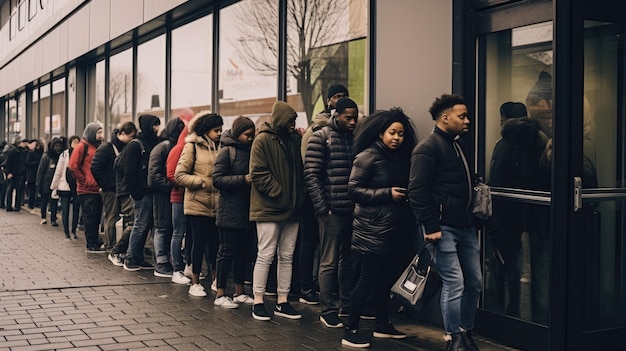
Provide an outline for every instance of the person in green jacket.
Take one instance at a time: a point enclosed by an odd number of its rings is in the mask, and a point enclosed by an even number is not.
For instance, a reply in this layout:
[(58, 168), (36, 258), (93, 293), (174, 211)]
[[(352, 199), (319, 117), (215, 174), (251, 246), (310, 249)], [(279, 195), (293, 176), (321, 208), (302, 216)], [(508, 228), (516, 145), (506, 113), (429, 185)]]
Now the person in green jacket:
[(269, 121), (262, 125), (259, 132), (252, 145), (250, 159), (251, 192), (250, 205), (250, 221), (256, 221), (258, 244), (258, 252), (253, 275), (253, 284), (254, 302), (252, 316), (258, 320), (270, 320), (270, 315), (265, 307), (263, 298), (265, 292), (270, 265), (278, 251), (278, 272), (277, 303), (274, 310), (274, 315), (296, 320), (302, 317), (287, 301), (292, 275), (292, 262), (298, 234), (301, 209), (304, 200), (305, 192), (303, 177), (303, 166), (300, 150), (301, 137), (294, 131), (297, 114), (294, 109), (285, 102), (278, 101), (274, 104)]

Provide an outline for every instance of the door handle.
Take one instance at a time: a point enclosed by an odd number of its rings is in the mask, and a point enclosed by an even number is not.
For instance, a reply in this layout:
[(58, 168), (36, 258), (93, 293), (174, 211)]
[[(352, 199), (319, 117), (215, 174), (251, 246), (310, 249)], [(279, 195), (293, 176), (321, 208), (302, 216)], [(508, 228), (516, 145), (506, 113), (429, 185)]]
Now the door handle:
[(581, 210), (583, 205), (582, 192), (582, 181), (581, 177), (574, 177), (574, 197), (573, 201), (574, 205), (574, 211), (577, 212)]

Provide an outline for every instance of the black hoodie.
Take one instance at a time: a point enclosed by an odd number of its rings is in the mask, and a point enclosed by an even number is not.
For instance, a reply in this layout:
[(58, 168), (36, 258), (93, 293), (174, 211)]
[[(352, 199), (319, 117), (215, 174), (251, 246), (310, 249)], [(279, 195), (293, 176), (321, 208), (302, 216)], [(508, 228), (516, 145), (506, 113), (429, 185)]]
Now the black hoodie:
[(111, 137), (111, 141), (100, 145), (96, 151), (90, 169), (99, 187), (106, 192), (116, 192), (116, 181), (114, 167), (114, 161), (118, 154), (124, 149), (125, 145), (118, 137), (115, 131)]
[[(47, 150), (43, 155), (40, 160), (37, 172), (36, 187), (41, 194), (50, 194), (51, 192), (50, 188), (58, 160), (61, 153), (66, 147), (64, 140), (60, 138), (53, 138)], [(62, 145), (60, 152), (56, 152), (53, 147), (58, 144)]]

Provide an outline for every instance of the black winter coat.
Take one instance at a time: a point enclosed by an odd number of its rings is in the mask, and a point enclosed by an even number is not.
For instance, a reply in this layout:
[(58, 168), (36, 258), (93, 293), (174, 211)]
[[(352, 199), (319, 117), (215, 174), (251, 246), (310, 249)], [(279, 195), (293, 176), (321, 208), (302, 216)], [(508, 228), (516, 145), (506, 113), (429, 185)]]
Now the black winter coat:
[(172, 147), (169, 140), (165, 140), (155, 146), (150, 154), (148, 166), (148, 185), (153, 191), (153, 209), (154, 223), (156, 227), (167, 227), (172, 224), (171, 215), (172, 217), (170, 198), (170, 193), (172, 186), (171, 182), (166, 178), (166, 163), (167, 157)]
[(43, 149), (39, 148), (35, 148), (34, 150), (28, 152), (25, 162), (26, 172), (27, 176), (26, 180), (29, 182), (36, 183), (37, 173), (39, 164), (41, 159), (43, 155)]
[[(222, 146), (217, 156), (213, 171), (213, 184), (219, 191), (218, 207), (216, 217), (216, 224), (218, 227), (234, 229), (243, 229), (251, 227), (252, 223), (249, 220), (250, 196), (251, 186), (245, 183), (245, 175), (249, 173), (249, 166), (251, 145), (241, 144), (233, 135), (229, 129), (222, 134), (221, 139)], [(234, 159), (231, 163), (231, 154), (232, 156), (234, 147)]]
[(41, 158), (39, 164), (37, 172), (36, 183), (36, 188), (39, 193), (45, 195), (51, 193), (50, 185), (51, 185), (59, 158), (60, 154), (55, 152), (51, 146)]
[[(110, 142), (101, 144), (95, 152), (90, 169), (98, 185), (103, 191), (110, 192), (116, 192), (116, 180), (114, 166), (114, 162), (117, 156), (123, 149), (125, 145), (114, 133)], [(114, 149), (114, 146), (117, 150), (117, 155)]]
[(5, 163), (5, 174), (11, 174), (17, 179), (25, 179), (26, 174), (25, 169), (25, 161), (28, 153), (28, 149), (17, 146), (11, 146), (7, 153), (7, 157)]
[(353, 153), (352, 155), (353, 136), (352, 132), (341, 131), (337, 123), (337, 119), (332, 117), (328, 125), (313, 133), (309, 140), (305, 156), (304, 173), (308, 194), (312, 201), (317, 216), (327, 215), (331, 210), (333, 214), (352, 214), (354, 203), (348, 191), (348, 181), (352, 167)]
[(405, 224), (414, 222), (406, 218), (412, 218), (408, 201), (393, 202), (391, 194), (391, 187), (407, 187), (409, 171), (409, 155), (387, 149), (381, 141), (376, 141), (373, 145), (367, 148), (355, 157), (348, 185), (349, 192), (355, 203), (353, 225), (352, 250), (361, 253), (383, 255), (392, 253), (401, 243), (404, 237), (404, 232), (408, 229)]
[(434, 132), (416, 146), (412, 152), (410, 176), (408, 192), (413, 212), (419, 223), (424, 226), (425, 234), (435, 233), (441, 230), (440, 225), (444, 225), (459, 228), (466, 228), (473, 225), (472, 202), (473, 189), (470, 171), (465, 167), (462, 157), (456, 149), (455, 144), (460, 148), (455, 141), (455, 136), (446, 133), (435, 126)]

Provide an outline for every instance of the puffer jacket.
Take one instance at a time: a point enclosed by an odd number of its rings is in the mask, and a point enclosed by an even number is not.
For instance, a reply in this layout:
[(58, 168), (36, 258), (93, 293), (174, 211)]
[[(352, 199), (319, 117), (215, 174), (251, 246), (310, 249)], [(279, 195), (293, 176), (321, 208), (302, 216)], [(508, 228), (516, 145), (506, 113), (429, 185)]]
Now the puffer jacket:
[(312, 123), (305, 131), (302, 136), (301, 145), (301, 156), (304, 161), (308, 145), (310, 139), (313, 133), (319, 130), (328, 124), (331, 116), (329, 111), (323, 111), (315, 116)]
[(100, 189), (90, 169), (95, 152), (100, 143), (97, 139), (97, 131), (102, 127), (97, 123), (91, 122), (86, 126), (82, 139), (70, 155), (69, 164), (68, 168), (71, 172), (73, 177), (76, 181), (78, 195), (87, 194), (99, 194)]
[(391, 193), (391, 187), (406, 187), (408, 182), (409, 166), (409, 155), (387, 149), (381, 141), (377, 141), (355, 157), (348, 185), (349, 192), (355, 203), (353, 225), (352, 250), (362, 253), (382, 255), (391, 253), (402, 239), (407, 216), (411, 216), (410, 207), (407, 201), (394, 202)]
[(214, 142), (205, 136), (199, 136), (193, 131), (200, 120), (207, 117), (209, 115), (198, 115), (189, 122), (188, 128), (191, 132), (185, 139), (186, 143), (181, 154), (176, 167), (175, 176), (176, 183), (181, 186), (185, 187), (184, 200), (184, 214), (196, 216), (215, 217), (216, 215), (219, 195), (218, 190), (213, 184), (213, 168), (218, 151), (219, 146)]
[(252, 181), (250, 200), (250, 221), (275, 222), (291, 219), (298, 220), (301, 215), (301, 210), (306, 194), (303, 177), (303, 167), (300, 150), (300, 137), (297, 133), (287, 134), (287, 122), (298, 114), (285, 102), (277, 101), (274, 105), (269, 121), (264, 123), (252, 145), (250, 160), (250, 173)]
[(52, 181), (50, 186), (50, 190), (56, 190), (62, 193), (76, 193), (76, 186), (74, 181), (73, 185), (70, 180), (67, 179), (67, 171), (69, 162), (70, 154), (70, 150), (66, 148), (59, 157)]
[(174, 118), (167, 123), (161, 134), (161, 138), (165, 140), (155, 146), (149, 156), (148, 171), (148, 186), (154, 190), (153, 201), (153, 208), (154, 222), (155, 226), (160, 228), (172, 226), (172, 219), (171, 204), (169, 199), (172, 186), (166, 175), (166, 162), (168, 154), (172, 147), (172, 140), (176, 141), (181, 131), (184, 127), (183, 122), (178, 118)]
[(471, 173), (465, 166), (461, 154), (456, 150), (462, 150), (455, 140), (456, 136), (448, 134), (435, 126), (434, 132), (414, 148), (411, 159), (411, 167), (408, 192), (413, 212), (418, 221), (424, 226), (425, 234), (429, 234), (441, 231), (440, 225), (462, 228), (473, 226), (472, 201), (473, 191)]
[[(222, 145), (221, 150), (219, 151), (213, 171), (213, 176), (214, 186), (219, 189), (220, 193), (216, 219), (216, 225), (221, 228), (242, 229), (252, 226), (249, 220), (250, 192), (250, 185), (245, 183), (245, 175), (249, 172), (250, 149), (251, 144), (243, 144), (236, 139), (232, 134), (231, 130), (227, 130), (222, 135), (220, 141)], [(235, 159), (230, 159), (232, 155)]]
[(337, 119), (333, 117), (328, 124), (320, 130), (314, 132), (309, 141), (306, 153), (304, 168), (304, 175), (308, 192), (313, 204), (317, 216), (328, 214), (330, 210), (334, 214), (352, 214), (354, 204), (348, 192), (348, 181), (352, 167), (353, 153), (352, 155), (353, 132), (340, 130)]
[(63, 140), (59, 138), (54, 138), (50, 143), (50, 145), (48, 149), (41, 158), (39, 164), (37, 171), (36, 186), (37, 191), (45, 196), (49, 195), (51, 191), (50, 187), (52, 182), (59, 158), (60, 154), (55, 151), (53, 147), (57, 144), (61, 144), (63, 147)]

